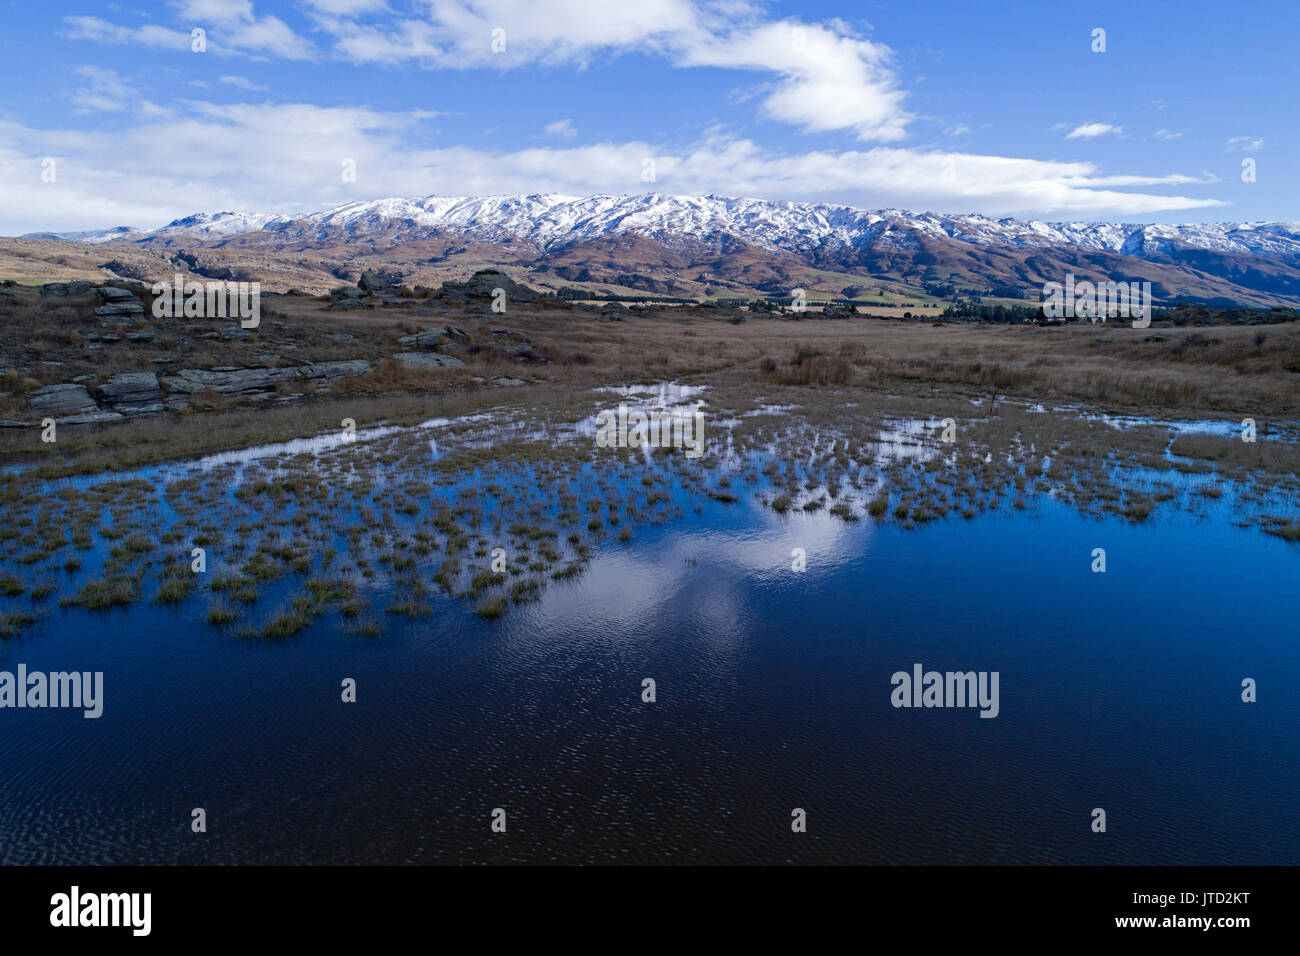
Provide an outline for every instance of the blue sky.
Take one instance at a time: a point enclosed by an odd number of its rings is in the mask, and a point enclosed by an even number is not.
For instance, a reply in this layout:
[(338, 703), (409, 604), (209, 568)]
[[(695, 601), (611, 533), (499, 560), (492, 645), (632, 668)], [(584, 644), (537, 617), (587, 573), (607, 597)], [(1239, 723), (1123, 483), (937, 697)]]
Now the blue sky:
[[(194, 211), (301, 212), (377, 197), (541, 192), (717, 194), (1049, 219), (1140, 221), (1300, 220), (1294, 90), (1300, 88), (1296, 0), (1263, 0), (1246, 8), (1206, 1), (1049, 4), (1038, 2), (756, 2), (752, 0), (316, 0), (162, 0), (100, 4), (21, 4), (8, 11), (0, 132), (0, 233), (129, 225), (152, 227)], [(1105, 52), (1093, 52), (1095, 28), (1105, 30)], [(195, 28), (204, 30), (205, 50), (192, 50)], [(1246, 159), (1254, 161), (1254, 182), (1241, 179)]]

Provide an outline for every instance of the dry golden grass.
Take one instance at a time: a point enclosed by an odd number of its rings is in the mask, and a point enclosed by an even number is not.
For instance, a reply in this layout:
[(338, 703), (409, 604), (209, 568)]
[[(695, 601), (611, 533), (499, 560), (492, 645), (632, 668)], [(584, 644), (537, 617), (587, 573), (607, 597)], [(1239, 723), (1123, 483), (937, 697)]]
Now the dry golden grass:
[[(1157, 416), (1295, 420), (1300, 397), (1300, 329), (1292, 325), (1133, 329), (1121, 326), (1003, 326), (862, 318), (793, 320), (750, 315), (738, 325), (729, 311), (665, 308), (607, 321), (599, 311), (556, 304), (513, 305), (501, 316), (479, 307), (420, 315), (407, 308), (331, 311), (322, 299), (267, 296), (255, 342), (203, 340), (200, 333), (223, 324), (220, 320), (145, 320), (156, 333), (155, 342), (88, 349), (82, 333), (101, 330), (89, 303), (41, 299), (30, 289), (0, 303), (0, 352), (9, 371), (0, 376), (0, 418), (33, 419), (25, 397), (33, 388), (91, 374), (90, 388), (117, 371), (275, 365), (365, 357), (375, 365), (370, 375), (333, 384), (330, 394), (285, 407), (249, 407), (230, 397), (197, 396), (196, 411), (99, 427), (61, 429), (57, 445), (40, 445), (35, 428), (0, 430), (0, 454), (7, 460), (26, 458), (67, 472), (122, 468), (337, 429), (343, 417), (365, 424), (473, 412), (506, 402), (558, 410), (575, 409), (589, 387), (671, 380), (711, 386), (711, 402), (737, 412), (752, 409), (758, 400), (824, 407), (828, 417), (847, 403), (900, 412), (923, 407), (959, 414), (974, 399), (991, 404), (1009, 398)], [(447, 324), (465, 329), (475, 342), (458, 353), (466, 368), (418, 373), (392, 360), (402, 334)], [(521, 331), (532, 339), (530, 361), (523, 362), (496, 347), (493, 328)], [(472, 380), (495, 375), (539, 380), (541, 384), (515, 389), (491, 388)], [(353, 337), (341, 343), (330, 336), (341, 331)], [(189, 339), (189, 351), (179, 351), (179, 338)]]

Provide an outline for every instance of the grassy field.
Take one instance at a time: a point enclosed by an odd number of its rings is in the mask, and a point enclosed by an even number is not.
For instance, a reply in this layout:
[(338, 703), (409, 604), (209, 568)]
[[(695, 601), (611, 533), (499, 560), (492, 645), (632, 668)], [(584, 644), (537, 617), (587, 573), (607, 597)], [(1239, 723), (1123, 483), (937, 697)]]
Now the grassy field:
[[(117, 372), (153, 370), (162, 376), (183, 368), (300, 366), (308, 362), (363, 358), (374, 364), (372, 373), (332, 384), (326, 396), (307, 383), (280, 387), (292, 404), (251, 406), (232, 395), (196, 393), (190, 408), (108, 426), (66, 426), (55, 444), (42, 444), (36, 427), (0, 429), (0, 452), (6, 461), (35, 461), (50, 469), (85, 471), (129, 467), (336, 429), (344, 417), (363, 425), (468, 413), (506, 403), (577, 409), (592, 386), (669, 381), (708, 385), (741, 408), (760, 398), (806, 404), (874, 406), (898, 399), (961, 403), (1015, 399), (1153, 416), (1269, 421), (1295, 419), (1300, 405), (1300, 328), (1292, 325), (1133, 329), (1125, 325), (998, 325), (873, 318), (770, 317), (733, 310), (679, 307), (624, 311), (622, 321), (609, 321), (598, 306), (512, 305), (500, 316), (481, 306), (449, 310), (426, 304), (335, 312), (324, 299), (264, 296), (261, 325), (247, 341), (203, 338), (231, 321), (144, 318), (136, 326), (156, 333), (152, 342), (92, 343), (86, 335), (101, 331), (91, 302), (39, 298), (34, 290), (10, 289), (0, 300), (0, 419), (35, 421), (26, 396), (41, 386), (79, 380), (91, 390)], [(414, 371), (393, 360), (402, 335), (447, 324), (464, 329), (473, 340), (456, 352), (465, 368)], [(502, 390), (482, 381), (498, 375), (528, 380), (528, 387)], [(510, 352), (496, 329), (528, 336), (528, 348)]]

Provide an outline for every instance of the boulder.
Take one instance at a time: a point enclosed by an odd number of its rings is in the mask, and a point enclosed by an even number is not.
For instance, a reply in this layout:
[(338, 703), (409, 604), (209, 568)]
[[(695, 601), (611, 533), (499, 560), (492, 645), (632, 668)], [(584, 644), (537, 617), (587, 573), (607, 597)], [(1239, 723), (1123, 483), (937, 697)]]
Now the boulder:
[(95, 295), (103, 302), (110, 302), (139, 301), (138, 296), (129, 290), (113, 286), (99, 286), (94, 289)]
[(504, 290), (506, 302), (536, 302), (540, 297), (537, 292), (510, 279), (505, 273), (498, 270), (489, 269), (476, 272), (465, 283), (445, 282), (439, 292), (439, 297), (452, 301), (462, 302), (468, 299), (492, 299), (497, 289)]
[(134, 315), (142, 315), (144, 311), (143, 305), (137, 300), (114, 302), (100, 306), (95, 309), (95, 315), (120, 323), (123, 319), (128, 323)]
[(94, 412), (99, 408), (83, 384), (70, 384), (47, 385), (28, 394), (28, 402), (33, 411), (45, 415), (63, 416)]
[(449, 336), (449, 333), (443, 330), (423, 330), (415, 334), (404, 336), (399, 340), (399, 344), (408, 349), (421, 349), (434, 350), (440, 347)]
[(132, 372), (114, 375), (106, 382), (98, 387), (97, 392), (101, 401), (113, 405), (125, 404), (132, 405), (145, 405), (162, 401), (162, 393), (156, 374), (152, 372)]
[(396, 294), (400, 289), (401, 276), (390, 273), (382, 274), (371, 269), (363, 272), (357, 284), (358, 288), (366, 293), (379, 292), (389, 292)]

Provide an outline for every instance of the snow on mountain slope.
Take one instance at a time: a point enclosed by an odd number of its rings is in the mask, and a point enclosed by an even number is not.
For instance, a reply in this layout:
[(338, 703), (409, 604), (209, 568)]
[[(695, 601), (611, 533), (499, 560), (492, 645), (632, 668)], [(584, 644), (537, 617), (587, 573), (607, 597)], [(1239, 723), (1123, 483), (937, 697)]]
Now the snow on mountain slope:
[(670, 246), (689, 240), (713, 241), (730, 235), (762, 248), (802, 253), (825, 247), (861, 245), (881, 237), (900, 243), (909, 234), (983, 245), (1021, 247), (1073, 246), (1147, 258), (1165, 254), (1175, 245), (1231, 254), (1300, 258), (1300, 223), (1215, 223), (1180, 225), (1139, 225), (1085, 222), (1048, 222), (968, 215), (915, 214), (891, 209), (871, 211), (846, 206), (710, 196), (698, 197), (661, 195), (572, 197), (554, 193), (512, 196), (396, 198), (353, 202), (301, 217), (237, 213), (195, 214), (148, 233), (120, 229), (59, 236), (85, 242), (161, 237), (212, 241), (261, 230), (282, 241), (321, 241), (381, 234), (413, 239), (439, 232), (486, 242), (528, 242), (546, 251), (571, 243), (627, 234), (643, 235)]

